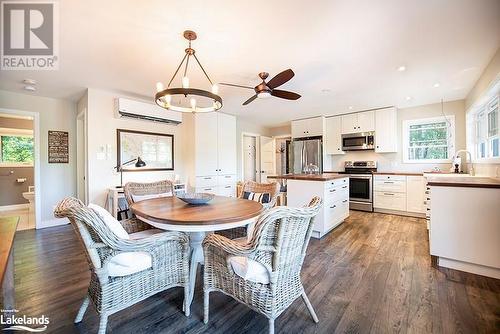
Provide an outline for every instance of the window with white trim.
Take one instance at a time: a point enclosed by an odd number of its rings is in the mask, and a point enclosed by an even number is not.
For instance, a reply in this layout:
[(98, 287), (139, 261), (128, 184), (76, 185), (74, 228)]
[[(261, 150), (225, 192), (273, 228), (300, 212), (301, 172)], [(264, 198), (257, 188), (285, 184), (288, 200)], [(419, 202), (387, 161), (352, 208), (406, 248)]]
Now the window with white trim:
[(481, 105), (480, 105), (468, 117), (473, 123), (468, 127), (473, 131), (472, 134), (473, 141), (469, 142), (473, 151), (473, 157), (477, 160), (482, 161), (480, 160), (488, 161), (488, 159), (500, 159), (500, 136), (499, 129), (500, 125), (499, 112), (499, 96), (496, 94)]
[(453, 156), (455, 151), (455, 120), (454, 116), (440, 116), (440, 117), (421, 119), (409, 120), (403, 121), (403, 161), (409, 163), (426, 163), (449, 162)]

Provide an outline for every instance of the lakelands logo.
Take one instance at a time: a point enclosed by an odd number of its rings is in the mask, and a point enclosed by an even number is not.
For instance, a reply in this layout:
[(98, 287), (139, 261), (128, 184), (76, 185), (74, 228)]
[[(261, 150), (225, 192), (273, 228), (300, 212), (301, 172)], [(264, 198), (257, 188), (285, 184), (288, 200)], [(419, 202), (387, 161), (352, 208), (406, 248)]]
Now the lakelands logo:
[(29, 317), (25, 316), (19, 317), (15, 317), (14, 314), (6, 315), (0, 314), (0, 324), (3, 328), (3, 331), (18, 331), (39, 332), (43, 332), (47, 329), (47, 325), (50, 323), (49, 318), (44, 315), (37, 317)]
[(58, 3), (54, 1), (1, 1), (1, 70), (57, 70), (59, 65), (58, 57), (59, 49)]

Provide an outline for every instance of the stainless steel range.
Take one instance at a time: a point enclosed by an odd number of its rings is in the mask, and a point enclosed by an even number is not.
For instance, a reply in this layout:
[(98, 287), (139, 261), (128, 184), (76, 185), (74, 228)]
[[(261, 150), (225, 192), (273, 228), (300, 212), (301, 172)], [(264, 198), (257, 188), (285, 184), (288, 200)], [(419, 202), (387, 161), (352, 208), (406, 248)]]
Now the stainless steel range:
[(373, 172), (377, 172), (377, 165), (376, 161), (345, 161), (344, 165), (345, 171), (340, 173), (349, 175), (349, 189), (350, 193), (349, 197), (350, 209), (356, 210), (373, 212)]

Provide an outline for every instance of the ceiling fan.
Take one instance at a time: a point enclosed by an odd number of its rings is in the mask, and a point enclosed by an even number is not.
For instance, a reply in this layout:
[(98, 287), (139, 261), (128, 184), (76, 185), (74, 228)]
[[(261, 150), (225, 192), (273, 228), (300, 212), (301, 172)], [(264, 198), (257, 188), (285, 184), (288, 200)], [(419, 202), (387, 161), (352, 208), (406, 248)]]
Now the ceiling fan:
[(278, 74), (266, 83), (269, 73), (265, 72), (259, 73), (259, 77), (262, 79), (262, 83), (254, 87), (247, 86), (227, 83), (218, 83), (222, 85), (250, 89), (254, 90), (255, 94), (243, 103), (243, 105), (247, 105), (258, 97), (261, 98), (266, 98), (272, 96), (290, 100), (297, 100), (302, 96), (293, 92), (282, 90), (274, 89), (280, 86), (292, 79), (294, 75), (294, 73), (290, 68)]

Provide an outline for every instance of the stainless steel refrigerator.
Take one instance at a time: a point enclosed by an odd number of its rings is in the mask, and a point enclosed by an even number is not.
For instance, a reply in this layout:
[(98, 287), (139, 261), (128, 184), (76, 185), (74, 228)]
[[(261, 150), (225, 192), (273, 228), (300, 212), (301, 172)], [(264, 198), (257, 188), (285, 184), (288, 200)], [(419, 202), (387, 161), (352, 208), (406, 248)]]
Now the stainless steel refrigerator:
[(322, 148), (322, 137), (315, 137), (313, 138), (298, 138), (293, 140), (291, 154), (292, 152), (293, 169), (293, 173), (297, 174), (304, 173), (304, 168), (310, 164), (317, 166), (319, 169), (319, 173), (323, 173)]

